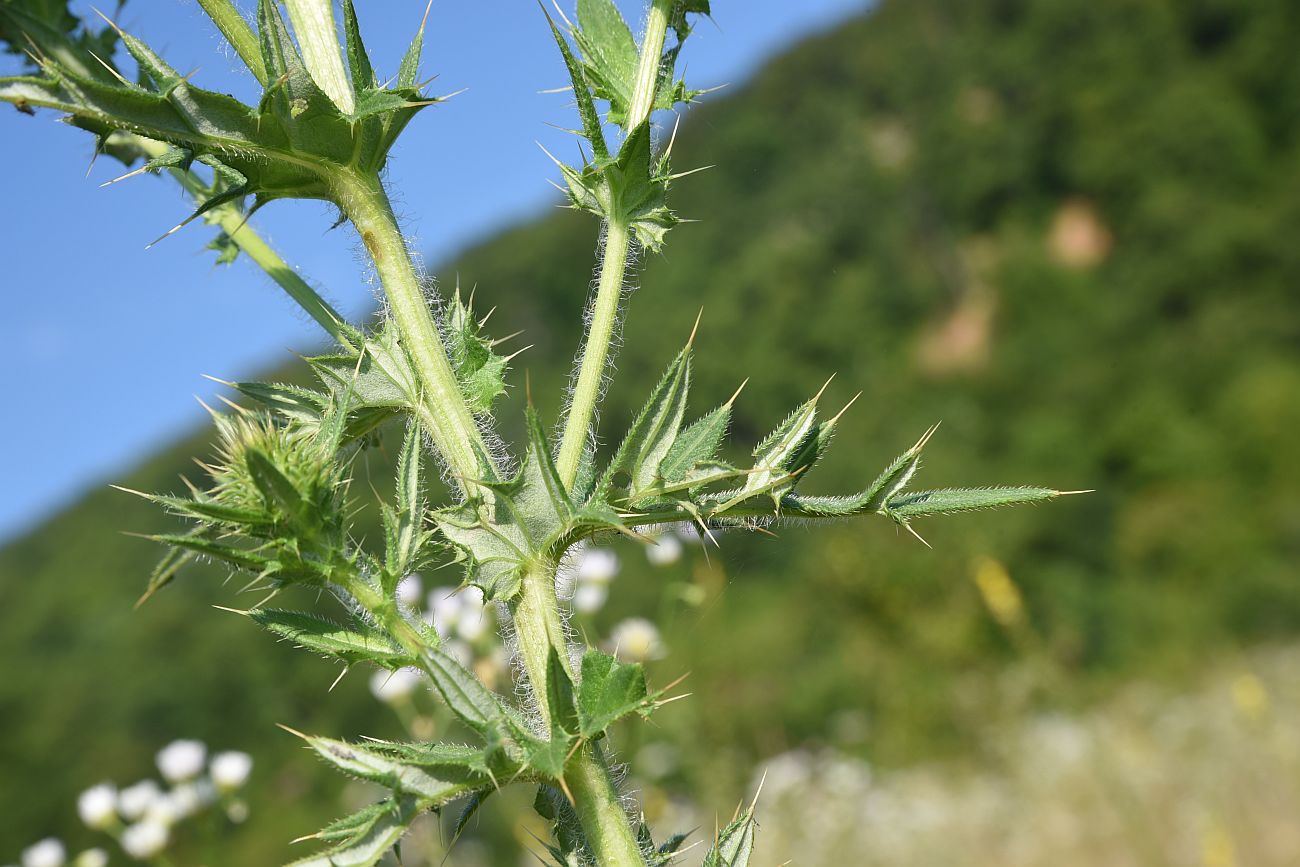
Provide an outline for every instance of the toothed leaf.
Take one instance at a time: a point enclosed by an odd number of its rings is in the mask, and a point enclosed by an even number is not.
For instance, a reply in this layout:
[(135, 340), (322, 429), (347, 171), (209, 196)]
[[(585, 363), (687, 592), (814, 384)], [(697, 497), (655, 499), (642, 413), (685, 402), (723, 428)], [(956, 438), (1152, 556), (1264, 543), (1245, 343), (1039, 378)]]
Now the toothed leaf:
[(746, 810), (735, 820), (726, 826), (718, 835), (713, 846), (705, 858), (702, 867), (746, 867), (753, 852), (756, 827), (752, 808)]
[(361, 662), (369, 662), (392, 671), (417, 664), (417, 660), (400, 648), (392, 638), (379, 630), (359, 623), (346, 627), (324, 618), (305, 613), (276, 609), (255, 609), (246, 613), (256, 622), (273, 633), (303, 648), (350, 665)]
[(1039, 502), (1056, 498), (1060, 495), (1058, 491), (1037, 487), (991, 487), (968, 489), (944, 489), (903, 494), (889, 501), (884, 508), (889, 516), (905, 519), (917, 517), (988, 509)]
[(616, 721), (632, 713), (648, 714), (650, 707), (644, 669), (640, 664), (627, 664), (619, 662), (615, 657), (596, 650), (589, 650), (583, 658), (581, 682), (579, 686), (577, 701), (581, 735), (585, 738), (592, 738), (602, 733)]

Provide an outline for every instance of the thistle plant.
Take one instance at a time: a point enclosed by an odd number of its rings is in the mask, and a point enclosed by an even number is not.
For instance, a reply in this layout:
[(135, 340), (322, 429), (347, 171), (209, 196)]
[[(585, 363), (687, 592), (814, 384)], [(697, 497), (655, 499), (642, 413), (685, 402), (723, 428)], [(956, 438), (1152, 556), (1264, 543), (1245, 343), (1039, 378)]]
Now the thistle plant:
[[(553, 39), (570, 81), (584, 157), (576, 166), (555, 160), (569, 205), (598, 219), (595, 293), (574, 324), (585, 323), (561, 417), (553, 428), (528, 401), (523, 440), (511, 449), (499, 438), (493, 406), (505, 390), (510, 366), (469, 300), (434, 292), (410, 253), (381, 177), (389, 151), (408, 123), (440, 99), (425, 92), (420, 73), (423, 23), (391, 79), (380, 76), (363, 43), (352, 0), (341, 3), (341, 34), (333, 0), (260, 0), (252, 23), (228, 0), (198, 1), (263, 89), (256, 106), (201, 88), (116, 24), (84, 25), (49, 0), (0, 0), (0, 35), (31, 58), (33, 73), (0, 80), (0, 98), (27, 112), (50, 108), (95, 136), (97, 149), (145, 172), (170, 175), (194, 196), (196, 217), (218, 227), (218, 256), (248, 255), (315, 319), (333, 342), (329, 353), (307, 359), (319, 384), (228, 383), (245, 402), (215, 418), (219, 453), (185, 495), (142, 494), (187, 522), (184, 530), (152, 537), (168, 548), (144, 595), (155, 593), (194, 557), (221, 562), (266, 597), (244, 613), (252, 622), (340, 664), (418, 671), (474, 743), (363, 742), (303, 734), (309, 747), (341, 771), (387, 788), (388, 797), (319, 831), (323, 851), (299, 865), (370, 865), (380, 860), (419, 815), (464, 803), (458, 827), (494, 793), (510, 784), (534, 786), (537, 810), (554, 825), (548, 851), (557, 865), (658, 865), (672, 862), (685, 837), (656, 841), (630, 811), (610, 771), (612, 726), (652, 716), (672, 697), (640, 667), (576, 641), (557, 593), (557, 571), (577, 547), (615, 534), (652, 546), (659, 530), (689, 523), (707, 538), (719, 528), (756, 529), (777, 522), (880, 516), (910, 530), (917, 518), (1055, 499), (1061, 492), (1041, 487), (910, 490), (933, 427), (856, 493), (828, 496), (804, 491), (805, 479), (830, 446), (843, 412), (826, 414), (821, 390), (791, 412), (738, 463), (720, 458), (737, 394), (692, 420), (688, 415), (694, 330), (624, 431), (600, 431), (596, 418), (629, 292), (629, 261), (659, 251), (680, 221), (669, 205), (670, 188), (689, 173), (672, 165), (672, 137), (658, 134), (652, 118), (700, 96), (677, 76), (678, 56), (708, 0), (652, 0), (638, 40), (611, 0), (578, 0), (575, 15), (538, 13), (538, 34)], [(284, 197), (329, 201), (355, 230), (382, 285), (384, 316), (372, 328), (346, 322), (259, 237), (247, 220), (261, 206)], [(513, 697), (489, 688), (401, 597), (403, 578), (450, 562), (493, 608), (516, 661), (519, 688)], [(391, 498), (378, 498), (384, 533), (377, 544), (353, 531), (355, 457), (380, 436), (402, 440)], [(714, 835), (706, 865), (744, 867), (756, 833), (752, 806)], [(338, 620), (278, 607), (280, 594), (299, 589), (328, 593), (340, 603)], [(115, 48), (130, 56), (134, 76), (117, 67)]]

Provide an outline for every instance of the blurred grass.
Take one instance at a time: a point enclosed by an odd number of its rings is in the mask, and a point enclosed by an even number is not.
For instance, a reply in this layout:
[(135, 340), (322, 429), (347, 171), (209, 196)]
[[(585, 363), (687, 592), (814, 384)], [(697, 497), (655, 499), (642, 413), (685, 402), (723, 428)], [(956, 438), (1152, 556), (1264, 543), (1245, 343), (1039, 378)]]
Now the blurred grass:
[[(837, 370), (831, 400), (865, 390), (808, 490), (847, 491), (942, 418), (920, 481), (937, 486), (1019, 481), (1100, 491), (1048, 507), (930, 522), (920, 528), (937, 550), (928, 551), (882, 522), (780, 530), (782, 541), (727, 536), (722, 553), (653, 571), (632, 548), (600, 627), (634, 611), (659, 611), (673, 653), (652, 672), (660, 684), (689, 669), (691, 698), (664, 710), (651, 737), (671, 742), (690, 760), (661, 782), (665, 792), (691, 792), (701, 810), (730, 810), (762, 758), (824, 746), (882, 769), (987, 754), (986, 732), (1047, 711), (1079, 713), (1137, 677), (1182, 687), (1201, 682), (1209, 661), (1242, 646), (1294, 636), (1300, 620), (1294, 565), (1300, 552), (1300, 307), (1300, 245), (1299, 55), (1300, 9), (1286, 0), (1106, 0), (1090, 4), (1019, 0), (892, 0), (867, 17), (792, 50), (743, 86), (691, 112), (678, 137), (675, 166), (718, 165), (674, 190), (678, 212), (703, 221), (676, 228), (666, 255), (644, 261), (616, 381), (600, 410), (609, 432), (625, 422), (704, 306), (694, 407), (714, 405), (751, 377), (737, 408), (737, 443), (753, 442)], [(229, 864), (271, 864), (288, 856), (287, 841), (338, 812), (341, 786), (271, 723), (344, 736), (396, 734), (355, 675), (327, 694), (335, 672), (208, 605), (246, 603), (211, 570), (197, 569), (138, 612), (130, 610), (157, 551), (117, 531), (151, 532), (168, 525), (148, 507), (120, 493), (98, 492), (0, 553), (0, 766), (5, 768), (0, 854), (52, 832), (75, 836), (74, 793), (106, 775), (127, 783), (145, 772), (157, 747), (179, 735), (252, 751), (258, 760), (252, 822), (228, 851)], [(533, 396), (556, 396), (565, 380), (593, 256), (595, 226), (578, 215), (559, 213), (510, 229), (437, 271), (474, 286), (500, 334), (525, 328)], [(1038, 637), (1030, 655), (988, 616), (970, 574), (979, 557), (992, 556), (1014, 575)], [(170, 490), (206, 449), (202, 436), (149, 460), (121, 480), (135, 489)], [(503, 815), (488, 807), (480, 840), (489, 863), (514, 864)], [(1007, 677), (1028, 658), (1059, 672), (1064, 686), (1047, 690)], [(382, 491), (394, 442), (386, 442), (363, 462)], [(699, 607), (672, 601), (683, 584), (702, 588)], [(515, 425), (522, 402), (518, 388), (501, 415)]]

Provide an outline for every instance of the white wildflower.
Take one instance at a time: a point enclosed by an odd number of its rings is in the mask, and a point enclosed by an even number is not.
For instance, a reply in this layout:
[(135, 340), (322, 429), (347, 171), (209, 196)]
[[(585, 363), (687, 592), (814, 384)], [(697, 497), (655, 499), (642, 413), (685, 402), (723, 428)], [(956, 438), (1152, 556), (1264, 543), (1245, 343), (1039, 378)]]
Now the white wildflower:
[(607, 548), (590, 548), (585, 551), (577, 569), (577, 578), (579, 582), (607, 582), (616, 577), (619, 571), (619, 561), (615, 552)]
[(480, 589), (471, 587), (464, 588), (440, 587), (430, 591), (428, 599), (431, 622), (438, 634), (445, 639), (457, 638), (470, 642), (476, 641), (486, 632), (489, 625), (487, 611)]
[(675, 535), (685, 542), (696, 543), (700, 543), (703, 537), (698, 526), (692, 523), (687, 522), (675, 525), (674, 530)]
[(161, 790), (157, 783), (152, 780), (143, 780), (134, 785), (121, 790), (118, 794), (117, 808), (122, 817), (129, 821), (134, 821), (142, 818), (156, 800), (162, 796)]
[(634, 617), (621, 621), (612, 629), (609, 644), (620, 659), (631, 662), (641, 662), (661, 658), (668, 652), (661, 640), (659, 631), (655, 625), (647, 619)]
[(391, 703), (407, 698), (419, 686), (421, 675), (417, 670), (410, 668), (405, 668), (391, 672), (384, 670), (377, 671), (370, 679), (370, 688), (373, 695), (382, 702)]
[(191, 779), (199, 775), (204, 769), (207, 752), (206, 747), (201, 741), (184, 739), (174, 741), (162, 749), (157, 756), (157, 765), (164, 779), (173, 783)]
[(422, 581), (419, 575), (412, 574), (406, 576), (399, 581), (395, 590), (396, 600), (407, 607), (416, 607), (422, 595)]
[(447, 654), (464, 666), (468, 667), (472, 665), (474, 657), (473, 651), (466, 642), (453, 638), (444, 642), (441, 649)]
[(683, 545), (677, 536), (669, 533), (664, 533), (655, 538), (654, 543), (646, 548), (646, 556), (651, 564), (660, 567), (670, 565), (678, 561), (683, 554)]
[(456, 631), (460, 638), (467, 642), (474, 642), (483, 636), (489, 627), (488, 612), (480, 589), (475, 587), (469, 587), (461, 591), (462, 607), (456, 626)]
[(63, 867), (66, 861), (66, 851), (62, 842), (53, 838), (46, 838), (25, 849), (21, 855), (22, 867)]
[(160, 794), (149, 806), (143, 817), (142, 822), (168, 826), (174, 824), (183, 817), (180, 803), (170, 794)]
[(106, 867), (109, 863), (109, 856), (106, 850), (99, 848), (93, 848), (84, 851), (77, 856), (73, 863), (72, 867)]
[(432, 624), (439, 635), (445, 638), (450, 636), (455, 628), (460, 616), (463, 605), (463, 601), (456, 588), (444, 586), (435, 588), (428, 593), (428, 607)]
[(194, 815), (212, 803), (216, 798), (216, 791), (211, 781), (207, 779), (203, 779), (180, 784), (173, 788), (169, 796), (175, 813), (178, 818), (184, 818)]
[(168, 826), (149, 820), (126, 827), (120, 841), (124, 851), (133, 858), (141, 861), (151, 859), (161, 853), (168, 843), (170, 834)]
[(224, 792), (234, 791), (245, 784), (251, 772), (253, 762), (251, 757), (246, 753), (238, 751), (225, 751), (214, 756), (210, 763), (209, 770), (210, 776), (217, 789)]
[(607, 585), (603, 583), (580, 583), (574, 593), (572, 603), (575, 610), (580, 613), (589, 614), (599, 610), (606, 602), (608, 595)]
[(77, 805), (79, 816), (88, 827), (94, 830), (104, 830), (112, 826), (116, 821), (117, 801), (117, 789), (110, 783), (101, 783), (84, 791), (79, 795)]

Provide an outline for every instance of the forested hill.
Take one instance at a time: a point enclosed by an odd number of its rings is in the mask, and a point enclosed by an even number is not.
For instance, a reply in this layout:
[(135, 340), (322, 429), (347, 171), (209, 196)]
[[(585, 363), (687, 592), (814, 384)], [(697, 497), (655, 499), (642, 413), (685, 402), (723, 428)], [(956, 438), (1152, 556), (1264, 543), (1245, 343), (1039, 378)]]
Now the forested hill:
[[(751, 442), (835, 372), (831, 401), (865, 393), (843, 421), (837, 449), (806, 486), (828, 492), (853, 488), (940, 418), (923, 485), (1031, 482), (1100, 492), (1042, 508), (919, 524), (934, 552), (881, 523), (781, 530), (782, 540), (727, 538), (723, 552), (732, 577), (720, 600), (673, 614), (665, 672), (691, 669), (693, 698), (658, 717), (665, 737), (690, 730), (709, 749), (683, 786), (733, 801), (754, 760), (799, 742), (837, 738), (846, 711), (869, 723), (852, 748), (887, 764), (967, 748), (975, 723), (1001, 711), (989, 691), (1017, 653), (985, 614), (969, 576), (977, 555), (1000, 560), (1020, 587), (1042, 653), (1071, 673), (1079, 701), (1122, 676), (1185, 677), (1209, 654), (1293, 632), (1300, 624), (1300, 465), (1294, 440), (1300, 427), (1300, 140), (1300, 7), (1291, 0), (885, 1), (873, 14), (796, 47), (753, 78), (691, 110), (676, 140), (675, 167), (716, 166), (679, 182), (671, 201), (687, 222), (671, 232), (665, 255), (646, 258), (603, 419), (623, 425), (704, 308), (694, 394), (702, 410), (751, 380), (738, 405), (737, 442)], [(0, 767), (5, 768), (0, 853), (75, 827), (74, 793), (106, 775), (128, 783), (147, 770), (155, 747), (182, 734), (256, 753), (260, 785), (247, 846), (227, 863), (271, 863), (286, 853), (283, 841), (337, 811), (338, 784), (271, 724), (338, 734), (383, 734), (361, 676), (325, 693), (335, 671), (209, 606), (242, 602), (217, 574), (197, 569), (136, 612), (131, 609), (158, 551), (118, 531), (150, 532), (166, 525), (146, 504), (102, 490), (0, 552)], [(565, 380), (594, 255), (596, 225), (581, 215), (558, 211), (505, 232), (437, 270), (476, 290), (500, 334), (524, 328), (534, 397), (556, 393)], [(650, 572), (630, 547), (608, 616), (616, 618), (692, 572)], [(208, 447), (196, 437), (121, 478), (131, 488), (168, 491)], [(518, 370), (504, 417), (519, 416), (524, 371)]]

